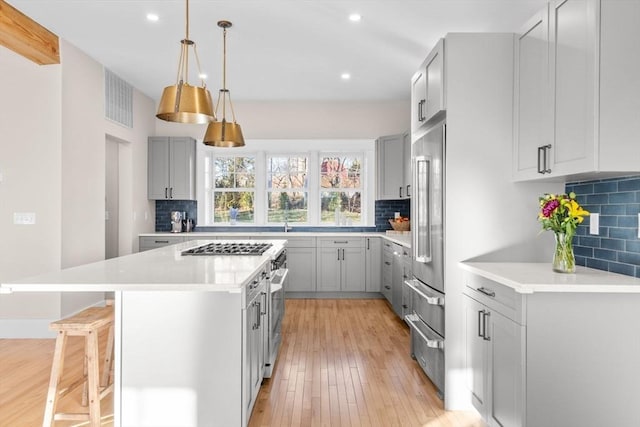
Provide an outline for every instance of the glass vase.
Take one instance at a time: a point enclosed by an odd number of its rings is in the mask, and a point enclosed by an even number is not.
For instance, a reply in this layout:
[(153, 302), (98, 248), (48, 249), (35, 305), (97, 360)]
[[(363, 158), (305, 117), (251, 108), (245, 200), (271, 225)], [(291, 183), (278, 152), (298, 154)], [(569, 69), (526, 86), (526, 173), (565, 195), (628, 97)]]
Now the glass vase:
[(553, 270), (562, 273), (575, 273), (575, 261), (572, 244), (573, 235), (568, 235), (565, 233), (555, 233), (555, 250), (553, 260)]

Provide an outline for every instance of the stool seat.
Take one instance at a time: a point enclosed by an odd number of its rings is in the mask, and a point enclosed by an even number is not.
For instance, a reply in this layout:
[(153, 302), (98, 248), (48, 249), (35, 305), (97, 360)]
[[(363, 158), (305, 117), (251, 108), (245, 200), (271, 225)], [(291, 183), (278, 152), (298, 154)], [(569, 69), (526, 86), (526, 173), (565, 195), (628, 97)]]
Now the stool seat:
[[(91, 427), (99, 427), (101, 422), (100, 411), (100, 400), (113, 391), (113, 367), (114, 309), (112, 304), (104, 307), (91, 307), (69, 317), (50, 323), (50, 329), (57, 331), (57, 335), (43, 422), (43, 427), (51, 427), (56, 420), (88, 420)], [(64, 355), (68, 336), (85, 336), (84, 376), (76, 381), (62, 391), (58, 391), (64, 367)], [(83, 383), (82, 406), (89, 406), (88, 412), (76, 413), (62, 413), (56, 412), (58, 400)], [(108, 335), (104, 361), (102, 379), (99, 372), (98, 337), (99, 331), (108, 328)]]

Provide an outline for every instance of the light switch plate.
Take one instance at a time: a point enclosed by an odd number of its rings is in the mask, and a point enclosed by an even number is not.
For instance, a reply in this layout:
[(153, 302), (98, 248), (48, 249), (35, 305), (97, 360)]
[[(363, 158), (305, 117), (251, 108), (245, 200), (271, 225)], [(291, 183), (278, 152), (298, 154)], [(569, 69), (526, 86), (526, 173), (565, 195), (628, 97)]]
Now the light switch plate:
[(589, 232), (592, 235), (599, 235), (599, 214), (597, 213), (592, 213), (589, 215), (590, 219)]
[(33, 212), (14, 212), (13, 216), (13, 220), (14, 224), (23, 225), (32, 225), (36, 223), (36, 214)]

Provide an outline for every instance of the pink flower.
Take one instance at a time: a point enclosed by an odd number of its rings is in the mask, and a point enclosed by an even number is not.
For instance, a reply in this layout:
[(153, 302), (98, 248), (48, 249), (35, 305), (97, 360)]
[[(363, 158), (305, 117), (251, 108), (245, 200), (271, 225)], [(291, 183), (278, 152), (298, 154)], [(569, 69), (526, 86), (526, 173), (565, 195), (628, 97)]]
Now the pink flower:
[(558, 200), (557, 199), (553, 199), (549, 201), (543, 206), (542, 213), (544, 217), (549, 218), (558, 207), (560, 204)]

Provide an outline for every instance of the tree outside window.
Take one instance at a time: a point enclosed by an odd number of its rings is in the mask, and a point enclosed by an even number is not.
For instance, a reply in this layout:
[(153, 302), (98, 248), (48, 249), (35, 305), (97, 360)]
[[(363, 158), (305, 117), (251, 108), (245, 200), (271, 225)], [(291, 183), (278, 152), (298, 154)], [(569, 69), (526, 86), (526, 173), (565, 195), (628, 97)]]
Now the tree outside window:
[(267, 158), (267, 200), (268, 206), (267, 223), (280, 223), (284, 222), (295, 223), (308, 223), (308, 183), (307, 179), (308, 169), (308, 158), (304, 156), (279, 156)]
[(255, 159), (251, 157), (215, 157), (214, 162), (214, 183), (213, 187), (214, 223), (231, 222), (231, 215), (236, 215), (235, 222), (242, 223), (251, 223), (255, 222), (254, 204), (255, 194)]
[(361, 213), (362, 195), (362, 184), (361, 180), (362, 160), (361, 156), (322, 156), (320, 170), (320, 187), (321, 223), (339, 223), (343, 224), (354, 223), (361, 223), (362, 219)]

